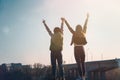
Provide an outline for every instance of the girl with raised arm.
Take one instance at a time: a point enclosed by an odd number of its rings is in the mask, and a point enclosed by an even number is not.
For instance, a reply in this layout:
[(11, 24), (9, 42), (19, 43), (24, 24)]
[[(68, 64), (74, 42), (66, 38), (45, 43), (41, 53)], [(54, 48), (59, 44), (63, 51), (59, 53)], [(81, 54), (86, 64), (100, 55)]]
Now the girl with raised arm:
[(84, 47), (83, 47), (86, 43), (87, 45), (86, 37), (85, 37), (87, 26), (87, 24), (89, 16), (87, 13), (87, 19), (86, 17), (85, 23), (82, 30), (82, 26), (81, 25), (77, 25), (76, 28), (76, 30), (74, 31), (69, 24), (65, 18), (62, 18), (63, 22), (64, 21), (68, 28), (71, 33), (73, 34), (71, 42), (71, 45), (74, 44), (74, 56), (77, 64), (80, 77), (82, 80), (85, 80), (85, 54)]
[(64, 80), (63, 71), (62, 60), (63, 62), (62, 58), (62, 54), (61, 51), (62, 53), (63, 43), (63, 20), (61, 19), (62, 20), (61, 24), (61, 28), (57, 27), (54, 28), (54, 33), (51, 32), (49, 28), (45, 22), (45, 20), (43, 20), (43, 23), (47, 31), (51, 38), (50, 50), (51, 52), (51, 58), (52, 72), (52, 80), (56, 80), (56, 60), (58, 63), (58, 67), (60, 76), (60, 80)]

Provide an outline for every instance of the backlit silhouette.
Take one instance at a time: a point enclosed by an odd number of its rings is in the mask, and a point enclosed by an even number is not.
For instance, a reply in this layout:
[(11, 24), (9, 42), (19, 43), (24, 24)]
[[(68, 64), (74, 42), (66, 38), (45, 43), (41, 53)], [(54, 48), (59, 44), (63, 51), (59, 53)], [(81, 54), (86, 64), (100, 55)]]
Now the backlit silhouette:
[(43, 23), (51, 38), (50, 50), (51, 52), (51, 58), (52, 72), (52, 80), (55, 80), (56, 78), (56, 61), (57, 59), (59, 71), (60, 77), (61, 80), (65, 79), (63, 77), (63, 71), (62, 60), (63, 62), (62, 57), (62, 53), (61, 53), (63, 46), (63, 20), (61, 19), (62, 20), (61, 24), (61, 28), (57, 27), (54, 28), (54, 33), (51, 32), (49, 28), (45, 22), (45, 20), (43, 20)]
[(64, 21), (68, 28), (71, 33), (73, 34), (71, 42), (71, 46), (74, 42), (74, 53), (75, 59), (77, 63), (78, 69), (80, 75), (80, 79), (81, 78), (84, 80), (85, 80), (85, 54), (84, 47), (83, 46), (87, 43), (85, 35), (86, 33), (88, 19), (89, 15), (87, 13), (87, 17), (85, 23), (82, 30), (82, 26), (81, 25), (77, 25), (76, 28), (75, 32), (70, 26), (65, 18), (62, 18), (63, 22)]

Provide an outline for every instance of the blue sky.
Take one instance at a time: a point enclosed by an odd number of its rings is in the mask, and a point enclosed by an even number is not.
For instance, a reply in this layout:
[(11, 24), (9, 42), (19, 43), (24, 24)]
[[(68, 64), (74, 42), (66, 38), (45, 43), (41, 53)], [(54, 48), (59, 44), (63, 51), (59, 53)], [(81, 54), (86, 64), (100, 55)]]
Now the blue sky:
[[(0, 0), (0, 63), (9, 63), (16, 62), (14, 63), (20, 62), (24, 64), (31, 64), (39, 62), (39, 63), (46, 64), (50, 64), (50, 53), (49, 48), (50, 42), (50, 38), (44, 27), (43, 23), (42, 25), (42, 20), (45, 19), (47, 23), (51, 30), (53, 30), (55, 26), (60, 26), (60, 21), (61, 23), (60, 17), (65, 17), (73, 28), (74, 29), (77, 24), (79, 24), (83, 25), (86, 17), (87, 12), (89, 12), (90, 16), (88, 24), (87, 34), (86, 34), (88, 42), (89, 43), (85, 46), (86, 54), (86, 61), (97, 60), (106, 59), (110, 59), (119, 58), (120, 56), (119, 52), (120, 52), (119, 48), (120, 46), (120, 36), (119, 38), (120, 30), (120, 22), (119, 24), (120, 18), (120, 4), (119, 6), (120, 1), (118, 0), (66, 0)], [(65, 25), (64, 28), (64, 48), (62, 54), (63, 52), (63, 60), (67, 63), (71, 63), (75, 62), (73, 52), (73, 46), (70, 46), (71, 36), (71, 34), (66, 27)]]

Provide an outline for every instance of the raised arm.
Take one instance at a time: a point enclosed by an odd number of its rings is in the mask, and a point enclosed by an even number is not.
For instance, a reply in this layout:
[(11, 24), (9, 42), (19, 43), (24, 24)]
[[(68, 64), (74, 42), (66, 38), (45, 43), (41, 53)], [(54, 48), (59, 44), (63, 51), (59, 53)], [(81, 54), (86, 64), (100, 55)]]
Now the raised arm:
[(63, 34), (63, 23), (64, 21), (61, 17), (61, 22), (62, 20), (61, 25), (61, 30)]
[(86, 33), (88, 20), (89, 16), (89, 14), (87, 14), (87, 19), (86, 17), (85, 23), (83, 27), (83, 32)]
[(50, 30), (46, 23), (45, 24), (45, 20), (43, 20), (43, 23), (46, 29), (50, 36), (54, 35), (53, 34)]
[(64, 19), (66, 18), (60, 18), (63, 19), (69, 30), (72, 34), (74, 34), (74, 30), (72, 29), (67, 21), (67, 20)]

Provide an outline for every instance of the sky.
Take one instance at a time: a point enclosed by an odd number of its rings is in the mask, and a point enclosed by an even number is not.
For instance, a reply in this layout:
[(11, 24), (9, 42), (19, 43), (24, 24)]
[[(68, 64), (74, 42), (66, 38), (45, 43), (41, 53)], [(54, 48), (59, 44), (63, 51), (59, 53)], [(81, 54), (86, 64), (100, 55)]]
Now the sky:
[[(50, 52), (49, 48), (50, 44), (50, 37), (47, 32), (42, 22), (43, 19), (45, 19), (47, 24), (53, 33), (53, 31), (54, 27), (59, 26), (60, 26), (61, 22), (60, 18), (63, 17), (67, 20), (73, 29), (75, 29), (76, 24), (84, 25), (87, 13), (89, 13), (89, 17), (86, 36), (87, 38), (88, 44), (83, 47), (85, 47), (86, 57), (86, 62), (89, 61), (104, 60), (111, 59), (120, 58), (120, 35), (119, 37), (120, 31), (120, 4), (119, 6), (120, 1), (118, 0), (0, 0), (0, 64), (5, 63), (15, 63), (30, 64), (39, 63), (47, 65), (51, 64), (50, 63)], [(65, 24), (64, 27), (64, 42), (62, 54), (63, 56), (63, 61), (67, 64), (75, 63), (74, 54), (74, 46), (70, 46), (71, 39), (72, 35), (71, 34), (67, 28)]]

